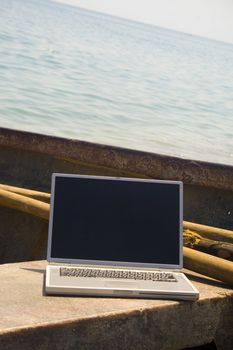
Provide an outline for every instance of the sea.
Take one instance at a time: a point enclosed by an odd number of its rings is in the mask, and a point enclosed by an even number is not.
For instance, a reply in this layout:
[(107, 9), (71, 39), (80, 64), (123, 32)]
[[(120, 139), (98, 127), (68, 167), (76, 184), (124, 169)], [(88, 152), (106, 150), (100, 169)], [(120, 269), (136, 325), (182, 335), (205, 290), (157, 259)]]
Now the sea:
[(233, 165), (233, 45), (124, 19), (93, 12), (48, 0), (0, 0), (0, 126), (10, 128), (77, 139), (186, 158)]

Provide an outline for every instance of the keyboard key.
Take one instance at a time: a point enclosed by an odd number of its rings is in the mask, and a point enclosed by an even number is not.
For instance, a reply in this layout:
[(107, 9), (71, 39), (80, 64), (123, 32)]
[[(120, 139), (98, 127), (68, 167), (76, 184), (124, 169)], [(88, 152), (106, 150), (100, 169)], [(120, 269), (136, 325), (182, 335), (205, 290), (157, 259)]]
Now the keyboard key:
[(177, 282), (177, 280), (172, 273), (168, 272), (149, 272), (126, 270), (101, 269), (91, 269), (79, 268), (71, 267), (73, 268), (64, 267), (60, 267), (60, 276), (67, 277), (79, 277), (98, 278), (102, 278), (123, 279), (144, 280), (168, 282)]

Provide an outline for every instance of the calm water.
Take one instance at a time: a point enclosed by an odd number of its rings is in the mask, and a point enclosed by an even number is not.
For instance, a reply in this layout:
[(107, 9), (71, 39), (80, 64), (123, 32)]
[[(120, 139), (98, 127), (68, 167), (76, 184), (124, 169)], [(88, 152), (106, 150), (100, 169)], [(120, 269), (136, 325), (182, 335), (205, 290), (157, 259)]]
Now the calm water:
[(80, 139), (189, 158), (233, 164), (233, 45), (222, 43), (94, 13), (44, 0), (0, 0), (0, 126)]

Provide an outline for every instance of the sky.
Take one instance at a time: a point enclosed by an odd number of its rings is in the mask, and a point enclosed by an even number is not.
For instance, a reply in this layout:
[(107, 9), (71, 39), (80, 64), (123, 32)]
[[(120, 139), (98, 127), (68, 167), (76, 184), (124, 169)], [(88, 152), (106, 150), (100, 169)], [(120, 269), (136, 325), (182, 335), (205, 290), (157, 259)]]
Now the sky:
[(155, 25), (213, 39), (228, 42), (233, 44), (233, 0), (54, 0), (54, 1), (72, 5), (87, 9), (100, 12)]

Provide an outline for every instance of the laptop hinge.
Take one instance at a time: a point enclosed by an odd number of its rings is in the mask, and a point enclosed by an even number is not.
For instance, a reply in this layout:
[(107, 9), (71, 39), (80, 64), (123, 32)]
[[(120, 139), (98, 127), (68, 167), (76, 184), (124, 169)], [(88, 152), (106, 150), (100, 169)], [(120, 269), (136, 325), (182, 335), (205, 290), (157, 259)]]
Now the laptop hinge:
[(49, 262), (49, 265), (74, 267), (95, 268), (110, 269), (114, 269), (135, 270), (142, 270), (151, 271), (149, 270), (155, 271), (153, 270), (160, 271), (166, 271), (177, 272), (181, 272), (181, 269), (167, 268), (159, 268), (153, 267), (155, 268), (147, 267), (137, 267), (121, 266), (103, 265), (99, 265), (89, 264), (91, 265), (85, 264), (80, 264), (57, 262)]

